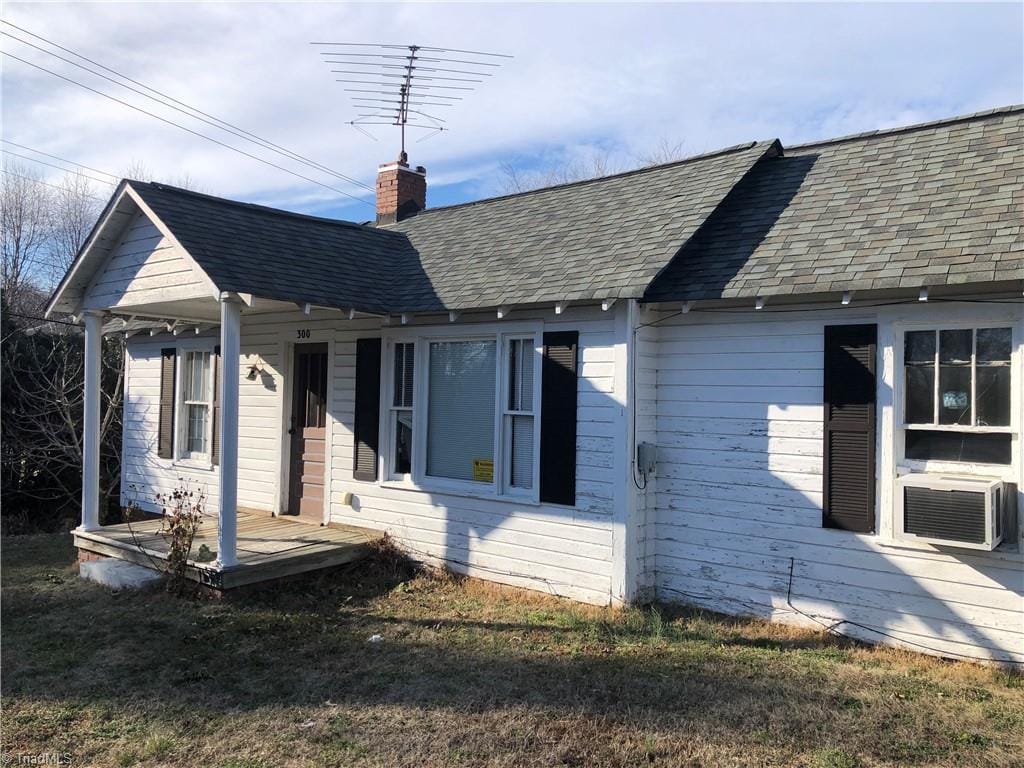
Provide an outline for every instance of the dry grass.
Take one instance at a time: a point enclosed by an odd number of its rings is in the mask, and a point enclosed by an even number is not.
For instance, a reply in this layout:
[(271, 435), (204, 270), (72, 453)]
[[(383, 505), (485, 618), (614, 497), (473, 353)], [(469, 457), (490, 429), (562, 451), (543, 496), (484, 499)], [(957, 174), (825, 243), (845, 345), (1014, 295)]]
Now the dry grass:
[(368, 564), (225, 604), (177, 599), (163, 594), (113, 594), (77, 579), (68, 536), (37, 536), (4, 540), (3, 657), (3, 756), (67, 753), (75, 765), (106, 766), (634, 766), (808, 766), (820, 768), (889, 765), (1016, 766), (1024, 765), (1024, 678), (992, 669), (859, 646), (780, 626), (695, 612), (609, 611), (471, 581), (410, 574), (385, 556), (383, 569)]

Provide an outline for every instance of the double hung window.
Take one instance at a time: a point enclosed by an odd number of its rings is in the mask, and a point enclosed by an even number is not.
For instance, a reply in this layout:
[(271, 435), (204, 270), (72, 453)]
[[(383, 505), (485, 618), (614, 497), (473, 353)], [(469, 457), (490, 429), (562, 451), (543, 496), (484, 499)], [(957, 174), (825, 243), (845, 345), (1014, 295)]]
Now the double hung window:
[(1001, 464), (1011, 463), (1011, 399), (1012, 395), (1011, 372), (1012, 333), (1009, 327), (963, 328), (907, 331), (904, 337), (904, 388), (903, 423), (905, 434), (904, 454), (906, 459)]
[(180, 415), (178, 441), (178, 457), (183, 459), (206, 460), (210, 459), (210, 448), (212, 428), (211, 415), (214, 385), (211, 360), (212, 356), (210, 350), (188, 350), (181, 353), (181, 378), (179, 411)]
[(537, 435), (539, 344), (535, 334), (498, 334), (467, 337), (403, 337), (391, 344), (385, 381), (390, 383), (386, 432), (385, 476), (395, 480), (408, 480), (419, 486), (534, 497), (538, 486)]

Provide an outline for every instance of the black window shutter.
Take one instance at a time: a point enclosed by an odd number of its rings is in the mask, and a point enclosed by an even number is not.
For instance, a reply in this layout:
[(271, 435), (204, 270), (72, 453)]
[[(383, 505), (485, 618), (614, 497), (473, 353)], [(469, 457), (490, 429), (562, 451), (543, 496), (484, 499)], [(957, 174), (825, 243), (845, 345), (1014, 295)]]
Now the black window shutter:
[(174, 440), (175, 386), (176, 348), (162, 348), (161, 354), (160, 396), (159, 407), (158, 444), (158, 457), (163, 458), (174, 458)]
[(356, 480), (373, 481), (377, 480), (381, 367), (381, 339), (377, 338), (357, 339), (356, 360), (355, 406), (354, 433), (354, 458), (353, 475)]
[(577, 373), (578, 359), (578, 331), (545, 333), (543, 339), (540, 463), (540, 500), (546, 502), (575, 505), (576, 496)]
[(825, 326), (824, 337), (824, 477), (823, 526), (871, 534), (875, 529), (876, 351), (877, 325)]
[(220, 435), (219, 426), (221, 378), (221, 349), (218, 344), (214, 349), (212, 360), (214, 379), (214, 386), (211, 413), (212, 423), (211, 456), (212, 465), (220, 465)]

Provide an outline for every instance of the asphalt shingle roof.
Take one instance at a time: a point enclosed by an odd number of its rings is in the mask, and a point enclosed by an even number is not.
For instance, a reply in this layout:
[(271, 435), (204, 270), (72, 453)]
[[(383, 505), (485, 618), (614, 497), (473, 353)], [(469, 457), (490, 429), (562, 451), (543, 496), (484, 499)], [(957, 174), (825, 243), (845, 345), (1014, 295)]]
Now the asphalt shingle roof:
[(1024, 106), (782, 150), (777, 141), (748, 144), (666, 165), (462, 205), (427, 210), (396, 224), (380, 227), (300, 215), (199, 194), (159, 184), (129, 182), (220, 289), (294, 302), (384, 312), (458, 310), (530, 303), (631, 297), (650, 301), (746, 297), (1024, 280)]
[(417, 280), (416, 259), (403, 236), (367, 225), (306, 216), (214, 197), (160, 184), (128, 182), (222, 291), (248, 293), (267, 298), (334, 307), (354, 308), (370, 311), (392, 311), (390, 288), (398, 279)]
[(910, 128), (876, 132), (823, 143), (787, 148), (781, 157), (766, 158), (742, 180), (646, 293), (647, 300), (682, 300), (746, 297), (1024, 280), (1024, 107), (1014, 107)]
[(391, 312), (466, 309), (548, 301), (637, 297), (736, 184), (773, 146), (773, 141), (744, 145), (666, 165), (469, 204), (432, 209), (391, 226), (377, 227), (305, 216), (213, 197), (154, 183), (129, 182), (220, 289), (297, 302)]
[[(641, 296), (648, 285), (757, 161), (774, 150), (775, 142), (761, 142), (634, 172), (451, 207), (430, 209), (384, 229), (407, 236), (437, 297), (448, 308), (456, 309), (566, 300), (583, 300)], [(415, 283), (405, 283), (396, 297), (400, 309), (416, 310), (424, 302)]]

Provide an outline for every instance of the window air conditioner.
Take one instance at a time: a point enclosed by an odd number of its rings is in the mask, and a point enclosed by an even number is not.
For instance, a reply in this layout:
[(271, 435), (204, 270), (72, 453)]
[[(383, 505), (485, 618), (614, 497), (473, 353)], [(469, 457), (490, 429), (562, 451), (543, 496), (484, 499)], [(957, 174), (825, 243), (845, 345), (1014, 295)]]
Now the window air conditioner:
[(993, 550), (1000, 542), (1003, 535), (1003, 512), (1007, 491), (1004, 482), (998, 479), (937, 474), (913, 473), (900, 476), (897, 480), (897, 504), (896, 535), (898, 539), (981, 550)]

